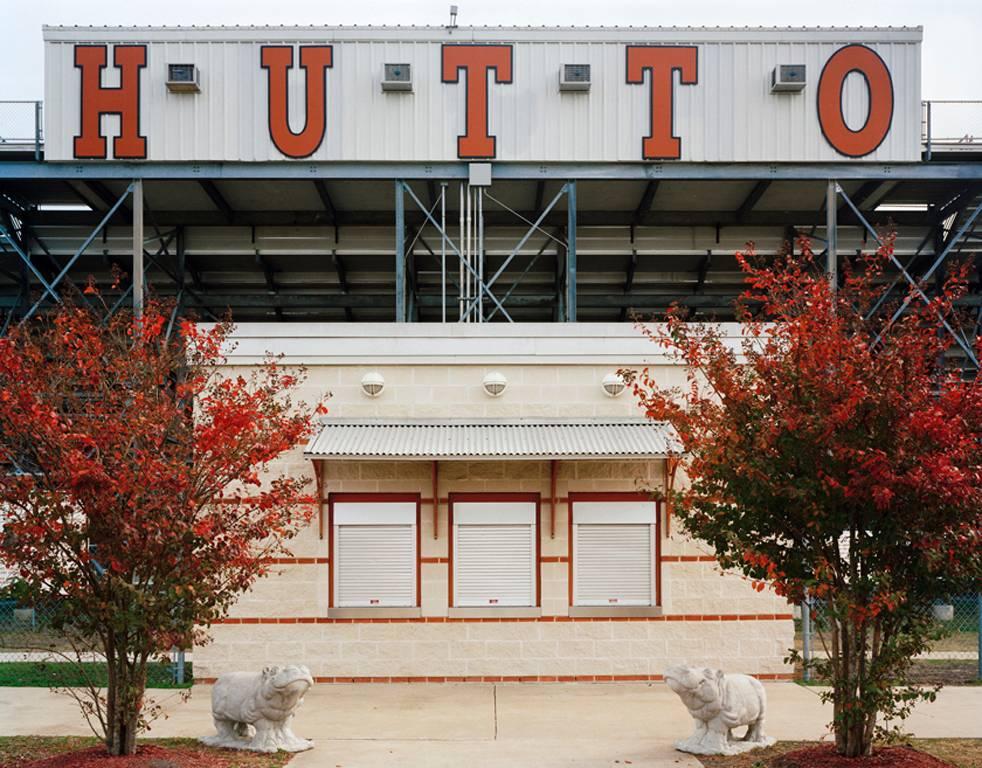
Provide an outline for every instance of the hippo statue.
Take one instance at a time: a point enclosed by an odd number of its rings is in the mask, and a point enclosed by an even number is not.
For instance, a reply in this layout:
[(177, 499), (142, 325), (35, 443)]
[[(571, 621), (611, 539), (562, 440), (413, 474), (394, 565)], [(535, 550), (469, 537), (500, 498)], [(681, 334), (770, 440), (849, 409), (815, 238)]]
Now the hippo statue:
[(235, 672), (220, 676), (214, 684), (212, 692), (212, 712), (217, 735), (201, 738), (202, 743), (210, 746), (273, 753), (277, 751), (298, 752), (313, 748), (313, 741), (296, 737), (290, 728), (290, 723), (305, 694), (314, 682), (306, 666), (289, 666), (282, 668), (273, 666), (264, 668), (261, 673)]
[[(766, 696), (762, 684), (755, 678), (742, 674), (725, 674), (719, 670), (682, 665), (669, 668), (664, 675), (665, 682), (682, 700), (695, 722), (695, 731), (689, 738), (674, 743), (677, 750), (694, 754), (711, 755), (733, 755), (753, 749), (772, 745), (776, 741), (764, 735), (764, 718), (766, 710)], [(731, 729), (747, 725), (747, 733), (740, 740), (732, 739)]]

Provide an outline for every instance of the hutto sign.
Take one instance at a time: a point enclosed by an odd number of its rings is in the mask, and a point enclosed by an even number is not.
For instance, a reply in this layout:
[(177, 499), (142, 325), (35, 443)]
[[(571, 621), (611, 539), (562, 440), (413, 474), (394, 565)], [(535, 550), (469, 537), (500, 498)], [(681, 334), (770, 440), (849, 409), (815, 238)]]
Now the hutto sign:
[[(447, 42), (367, 39), (311, 42), (256, 43), (172, 28), (163, 41), (158, 30), (146, 30), (148, 42), (70, 41), (72, 72), (60, 68), (67, 46), (48, 30), (48, 158), (89, 160), (261, 160), (310, 158), (320, 160), (432, 160), (715, 161), (868, 159), (915, 160), (920, 34), (899, 34), (887, 44), (816, 39), (704, 41), (700, 44), (562, 40), (499, 42)], [(201, 76), (200, 93), (168, 94), (160, 75), (173, 63), (194, 64)], [(802, 65), (810, 77), (800, 93), (772, 93), (767, 80), (780, 64)], [(411, 91), (383, 94), (377, 79), (387, 61), (405, 61), (412, 67)], [(592, 83), (580, 93), (559, 93), (557, 75), (563, 63), (589, 64)], [(63, 153), (65, 131), (70, 131), (70, 153)], [(898, 89), (893, 70), (899, 68), (905, 81)]]

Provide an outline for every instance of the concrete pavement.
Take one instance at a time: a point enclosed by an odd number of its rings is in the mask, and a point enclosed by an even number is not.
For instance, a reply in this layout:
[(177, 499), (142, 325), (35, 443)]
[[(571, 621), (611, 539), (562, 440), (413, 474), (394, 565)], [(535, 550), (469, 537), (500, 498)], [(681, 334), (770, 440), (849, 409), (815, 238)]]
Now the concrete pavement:
[[(379, 766), (442, 768), (495, 768), (506, 766), (599, 766), (630, 765), (648, 768), (699, 768), (695, 760), (672, 749), (671, 742), (689, 733), (692, 721), (678, 699), (661, 683), (574, 684), (318, 684), (307, 696), (293, 726), (298, 735), (315, 739), (315, 750), (296, 756), (290, 768), (375, 768)], [(0, 688), (0, 735), (51, 735), (84, 734), (88, 731), (72, 700), (44, 689)], [(982, 687), (953, 687), (942, 690), (936, 703), (919, 705), (906, 728), (919, 737), (982, 737)], [(765, 683), (769, 699), (768, 733), (780, 739), (815, 739), (823, 737), (830, 712), (821, 704), (817, 690), (790, 683)], [(178, 691), (152, 691), (169, 717), (154, 723), (151, 736), (200, 736), (211, 732), (209, 686), (196, 686), (188, 702), (182, 702)]]

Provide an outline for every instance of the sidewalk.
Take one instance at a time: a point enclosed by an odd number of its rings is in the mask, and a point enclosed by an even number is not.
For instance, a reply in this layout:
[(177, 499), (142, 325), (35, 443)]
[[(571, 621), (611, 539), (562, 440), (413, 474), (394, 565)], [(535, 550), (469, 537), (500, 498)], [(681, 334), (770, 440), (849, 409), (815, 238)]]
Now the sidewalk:
[[(688, 734), (692, 726), (686, 709), (664, 684), (579, 684), (347, 684), (317, 685), (307, 696), (294, 723), (296, 734), (316, 740), (315, 750), (297, 756), (289, 768), (372, 768), (383, 766), (442, 768), (496, 768), (506, 766), (597, 766), (632, 765), (641, 768), (697, 768), (697, 761), (672, 749), (671, 742)], [(0, 735), (38, 734), (43, 735), (84, 734), (88, 732), (72, 700), (43, 689), (0, 688)], [(982, 687), (953, 687), (942, 690), (935, 704), (920, 704), (906, 729), (923, 738), (982, 737)], [(816, 739), (822, 737), (829, 714), (820, 701), (816, 690), (791, 683), (765, 683), (769, 699), (768, 734), (781, 739)], [(188, 703), (182, 703), (178, 691), (156, 691), (152, 694), (164, 707), (169, 719), (156, 721), (150, 736), (202, 736), (211, 732), (209, 686), (196, 686)]]

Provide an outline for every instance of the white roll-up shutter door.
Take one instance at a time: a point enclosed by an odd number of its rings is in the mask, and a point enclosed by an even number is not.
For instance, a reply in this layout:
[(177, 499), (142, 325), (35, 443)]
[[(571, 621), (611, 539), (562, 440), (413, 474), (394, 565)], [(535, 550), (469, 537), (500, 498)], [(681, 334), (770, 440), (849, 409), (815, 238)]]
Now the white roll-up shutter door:
[(657, 505), (653, 502), (573, 502), (573, 538), (574, 604), (584, 606), (650, 606), (656, 604)]
[(454, 604), (459, 607), (496, 606), (534, 606), (536, 602), (536, 504), (532, 502), (468, 502), (454, 504)]
[(411, 607), (417, 605), (416, 586), (416, 504), (409, 502), (344, 502), (334, 506), (334, 586), (336, 607)]

